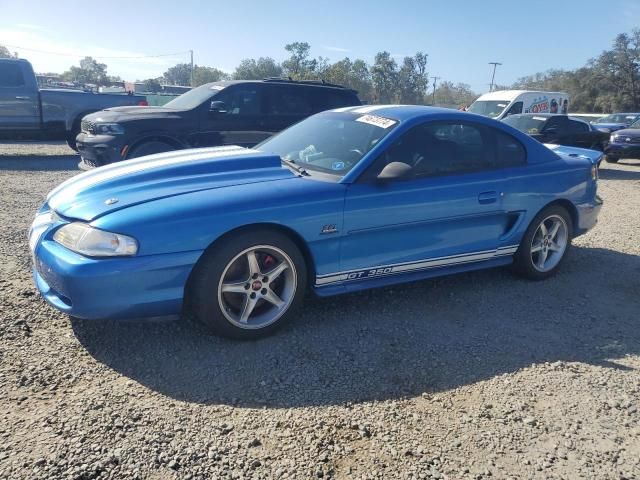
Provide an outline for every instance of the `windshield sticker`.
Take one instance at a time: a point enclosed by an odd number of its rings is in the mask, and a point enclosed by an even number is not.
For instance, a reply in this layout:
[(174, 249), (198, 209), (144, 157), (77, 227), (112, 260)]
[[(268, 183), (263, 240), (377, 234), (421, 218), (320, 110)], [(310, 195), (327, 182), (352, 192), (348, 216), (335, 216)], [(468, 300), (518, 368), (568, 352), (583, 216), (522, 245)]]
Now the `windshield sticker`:
[(219, 91), (224, 89), (224, 86), (220, 85), (213, 85), (209, 88), (212, 90), (216, 90)]
[(345, 163), (341, 161), (334, 161), (332, 164), (332, 170), (344, 170), (345, 166)]
[(539, 117), (535, 116), (531, 118), (534, 120), (544, 121), (547, 119), (544, 117)]
[(367, 114), (369, 115), (364, 115), (356, 119), (356, 121), (365, 123), (379, 127), (385, 129), (390, 127), (396, 123), (396, 121), (381, 116), (373, 115)]

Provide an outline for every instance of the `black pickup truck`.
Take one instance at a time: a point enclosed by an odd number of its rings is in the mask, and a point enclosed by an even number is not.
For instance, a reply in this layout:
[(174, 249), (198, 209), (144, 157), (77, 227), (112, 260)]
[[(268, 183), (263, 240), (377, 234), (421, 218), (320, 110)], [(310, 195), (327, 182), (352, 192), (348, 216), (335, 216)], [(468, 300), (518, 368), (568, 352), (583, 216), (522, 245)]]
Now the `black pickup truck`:
[(11, 139), (65, 139), (72, 148), (76, 149), (75, 139), (80, 131), (81, 119), (86, 115), (109, 107), (120, 106), (147, 105), (146, 97), (138, 95), (102, 94), (69, 89), (39, 89), (32, 65), (25, 59), (0, 59), (0, 138)]

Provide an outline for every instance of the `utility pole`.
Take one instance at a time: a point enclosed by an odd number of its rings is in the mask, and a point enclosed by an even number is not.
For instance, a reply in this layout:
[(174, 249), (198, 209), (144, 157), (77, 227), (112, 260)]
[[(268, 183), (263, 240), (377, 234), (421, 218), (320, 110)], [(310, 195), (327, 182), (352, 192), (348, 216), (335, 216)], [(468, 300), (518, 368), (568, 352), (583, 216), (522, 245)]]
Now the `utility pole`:
[(432, 106), (436, 105), (435, 104), (435, 98), (437, 79), (438, 81), (441, 77), (434, 76), (430, 77), (433, 79), (433, 87), (432, 102)]
[(493, 65), (493, 72), (490, 87), (490, 92), (493, 91), (494, 86), (495, 74), (497, 66), (503, 65), (501, 64), (503, 63), (495, 62), (489, 62), (490, 65)]
[(190, 59), (191, 71), (190, 86), (193, 87), (194, 85), (194, 67), (193, 54), (193, 50), (190, 50)]

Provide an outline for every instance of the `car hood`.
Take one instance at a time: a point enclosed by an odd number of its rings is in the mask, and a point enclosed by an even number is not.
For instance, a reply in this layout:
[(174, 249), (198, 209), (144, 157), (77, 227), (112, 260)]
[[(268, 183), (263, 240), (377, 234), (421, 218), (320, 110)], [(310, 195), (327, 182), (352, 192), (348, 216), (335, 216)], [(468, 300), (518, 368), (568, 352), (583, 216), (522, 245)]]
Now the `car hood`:
[(179, 118), (183, 111), (163, 107), (153, 106), (122, 106), (120, 107), (113, 107), (87, 115), (85, 119), (96, 123), (107, 122), (120, 122), (134, 120), (162, 118)]
[(282, 166), (278, 156), (236, 146), (226, 146), (213, 148), (183, 150), (147, 156), (102, 167), (80, 174), (64, 182), (50, 193), (47, 199), (48, 206), (63, 217), (91, 221), (110, 212), (162, 198), (176, 196), (192, 192), (260, 182), (265, 182), (297, 177), (287, 168)]
[(615, 131), (616, 135), (620, 136), (624, 136), (633, 138), (637, 138), (640, 137), (640, 129), (634, 128), (635, 129), (625, 128)]
[(591, 125), (598, 130), (609, 131), (609, 132), (619, 130), (624, 128), (628, 125), (627, 124), (619, 123), (599, 123)]

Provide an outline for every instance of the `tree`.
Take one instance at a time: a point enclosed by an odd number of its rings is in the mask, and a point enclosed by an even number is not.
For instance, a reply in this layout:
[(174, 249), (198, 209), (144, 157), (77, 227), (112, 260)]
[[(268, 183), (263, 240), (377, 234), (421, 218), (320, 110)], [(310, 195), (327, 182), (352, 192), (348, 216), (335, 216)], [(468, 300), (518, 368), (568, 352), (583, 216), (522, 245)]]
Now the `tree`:
[(0, 58), (14, 58), (14, 57), (9, 50), (5, 46), (1, 45), (0, 46)]
[(352, 61), (348, 57), (328, 66), (322, 77), (329, 82), (339, 84), (357, 91), (360, 99), (366, 102), (373, 102), (372, 89), (372, 79), (368, 64), (364, 60), (358, 59)]
[(450, 81), (441, 81), (438, 85), (435, 91), (435, 105), (450, 107), (469, 106), (479, 95), (473, 92), (468, 84), (460, 83), (455, 84)]
[(398, 102), (404, 104), (423, 104), (426, 98), (424, 98), (428, 85), (428, 74), (426, 70), (427, 60), (427, 55), (419, 51), (414, 57), (405, 57), (397, 75), (398, 82), (397, 86)]
[(208, 67), (195, 65), (194, 70), (193, 79), (194, 83), (194, 87), (202, 85), (208, 83), (215, 82), (228, 79), (229, 77), (226, 73), (219, 69), (212, 67)]
[(142, 81), (144, 90), (146, 92), (156, 93), (162, 90), (162, 87), (160, 82), (159, 79), (151, 78)]
[(187, 86), (191, 85), (191, 68), (190, 64), (185, 63), (181, 63), (169, 68), (163, 75), (165, 82), (170, 85), (176, 85)]
[(373, 90), (373, 98), (375, 103), (393, 103), (396, 96), (398, 75), (397, 65), (395, 61), (391, 56), (389, 52), (384, 51), (376, 54), (373, 66), (371, 67), (371, 71)]
[(107, 64), (100, 63), (91, 57), (86, 57), (80, 60), (80, 67), (73, 66), (61, 75), (63, 80), (81, 84), (92, 84), (101, 85), (110, 82), (106, 72), (107, 68)]
[(232, 76), (234, 79), (243, 80), (257, 80), (272, 77), (279, 77), (283, 75), (283, 70), (282, 66), (275, 62), (275, 60), (269, 57), (261, 57), (257, 60), (253, 59), (243, 59), (236, 68)]
[(285, 74), (295, 79), (304, 79), (309, 77), (316, 70), (317, 60), (311, 59), (309, 58), (311, 46), (306, 42), (294, 42), (289, 44), (285, 45), (285, 50), (291, 54), (289, 58), (282, 63), (282, 66)]

